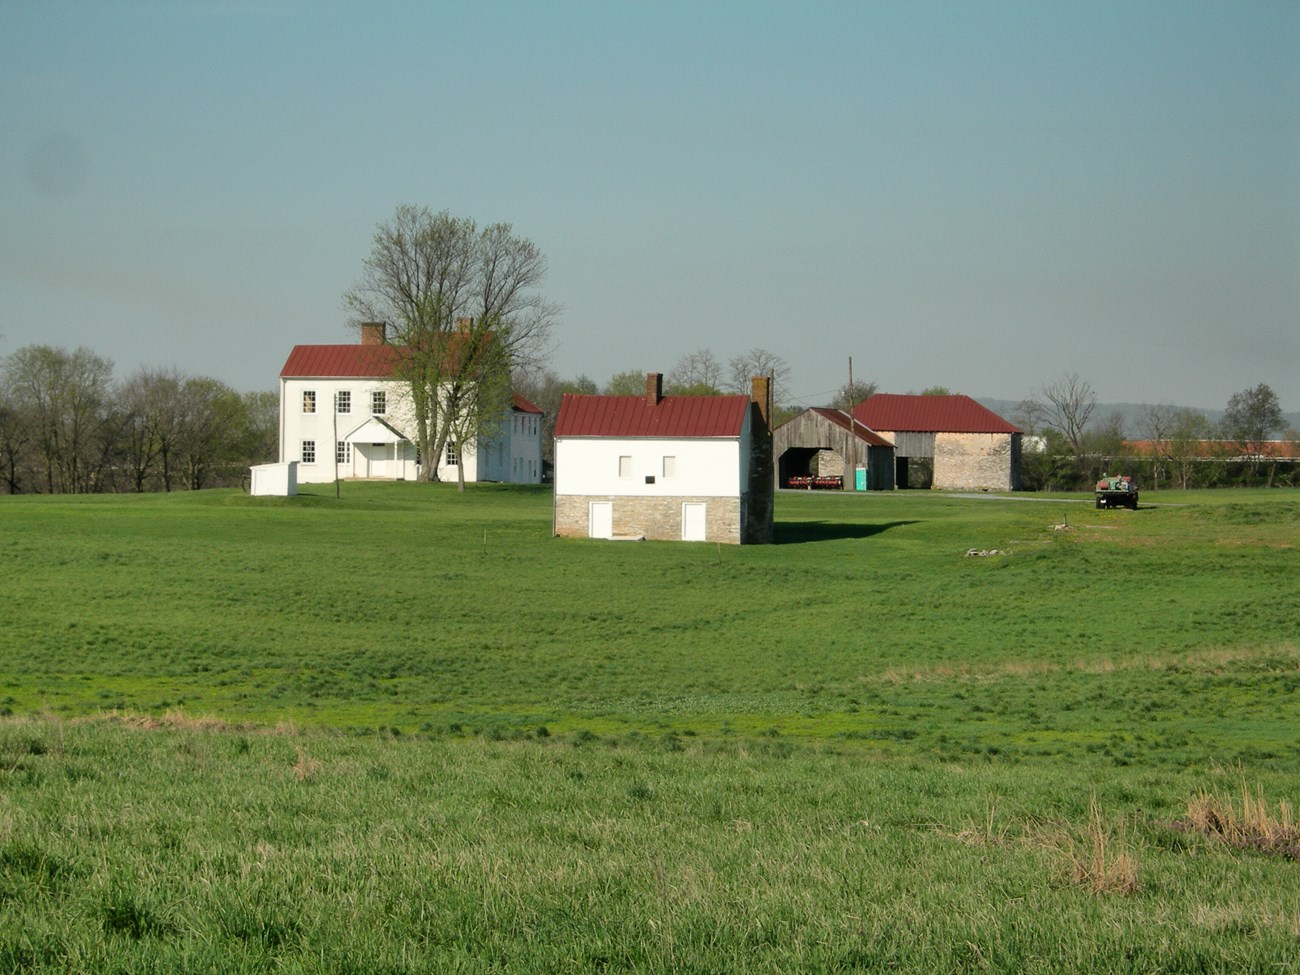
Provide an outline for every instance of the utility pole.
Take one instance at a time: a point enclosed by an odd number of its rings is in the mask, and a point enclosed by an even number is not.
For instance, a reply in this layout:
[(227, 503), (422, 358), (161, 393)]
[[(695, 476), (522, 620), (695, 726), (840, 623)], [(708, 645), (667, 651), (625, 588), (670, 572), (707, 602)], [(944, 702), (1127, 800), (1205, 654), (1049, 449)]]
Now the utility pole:
[(855, 423), (852, 410), (853, 406), (851, 402), (854, 388), (853, 383), (853, 376), (852, 357), (848, 356), (848, 365), (847, 412), (849, 423), (849, 452), (850, 456), (849, 475), (852, 479), (851, 484), (851, 490), (856, 491), (856, 438)]

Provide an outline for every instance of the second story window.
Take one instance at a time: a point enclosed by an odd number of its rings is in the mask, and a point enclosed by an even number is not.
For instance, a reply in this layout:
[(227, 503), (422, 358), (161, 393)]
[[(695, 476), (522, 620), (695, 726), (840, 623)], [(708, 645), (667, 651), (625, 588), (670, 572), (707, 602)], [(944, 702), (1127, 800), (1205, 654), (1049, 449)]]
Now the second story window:
[(371, 403), (371, 407), (370, 411), (372, 415), (386, 415), (386, 392), (381, 390), (370, 392)]
[(632, 475), (632, 458), (628, 455), (621, 455), (618, 459), (618, 476), (621, 478), (630, 478)]
[(335, 393), (336, 411), (340, 414), (349, 414), (351, 411), (351, 391), (343, 390)]
[(302, 411), (305, 414), (314, 414), (316, 411), (316, 390), (303, 390)]

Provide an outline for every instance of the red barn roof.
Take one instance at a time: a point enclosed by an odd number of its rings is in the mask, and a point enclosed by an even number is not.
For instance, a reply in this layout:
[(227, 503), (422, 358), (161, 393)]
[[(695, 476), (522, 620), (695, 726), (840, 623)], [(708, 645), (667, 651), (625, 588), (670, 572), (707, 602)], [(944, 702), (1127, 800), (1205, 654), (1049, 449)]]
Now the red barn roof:
[(556, 437), (677, 438), (728, 438), (740, 436), (751, 400), (745, 395), (703, 396), (666, 396), (653, 405), (643, 396), (617, 396), (564, 394), (554, 433)]
[(991, 433), (1009, 434), (1020, 433), (1019, 429), (968, 396), (962, 395), (931, 396), (925, 395), (875, 394), (856, 406), (853, 411), (854, 418), (874, 430), (912, 432)]

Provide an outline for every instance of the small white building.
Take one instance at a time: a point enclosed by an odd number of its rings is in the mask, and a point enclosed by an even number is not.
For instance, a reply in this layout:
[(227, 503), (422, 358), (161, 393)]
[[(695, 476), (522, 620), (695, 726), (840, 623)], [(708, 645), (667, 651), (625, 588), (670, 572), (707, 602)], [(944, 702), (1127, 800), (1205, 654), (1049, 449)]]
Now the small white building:
[[(296, 345), (280, 372), (280, 463), (297, 462), (297, 483), (327, 483), (339, 479), (415, 480), (422, 476), (424, 459), (418, 456), (415, 421), (406, 384), (393, 376), (401, 351), (385, 342), (383, 324), (363, 324), (361, 343), (346, 345)], [(542, 477), (542, 410), (515, 393), (508, 416), (494, 424), (491, 435), (471, 444), (448, 443), (437, 461), (439, 480), (457, 480), (457, 464), (464, 465), (464, 480), (540, 484)]]
[(754, 379), (753, 396), (662, 396), (662, 375), (650, 373), (645, 396), (564, 396), (555, 429), (554, 531), (558, 536), (713, 541), (733, 543), (771, 542), (772, 533), (772, 489), (769, 379)]

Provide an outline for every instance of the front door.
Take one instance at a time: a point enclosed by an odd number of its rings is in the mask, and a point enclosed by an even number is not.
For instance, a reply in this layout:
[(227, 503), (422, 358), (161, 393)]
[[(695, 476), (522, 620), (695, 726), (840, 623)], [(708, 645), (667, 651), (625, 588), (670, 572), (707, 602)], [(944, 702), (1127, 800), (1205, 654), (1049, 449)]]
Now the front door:
[(589, 538), (595, 538), (608, 539), (612, 537), (612, 502), (606, 501), (594, 502), (589, 503)]
[(685, 502), (682, 506), (682, 539), (688, 541), (706, 541), (706, 504), (697, 502)]

